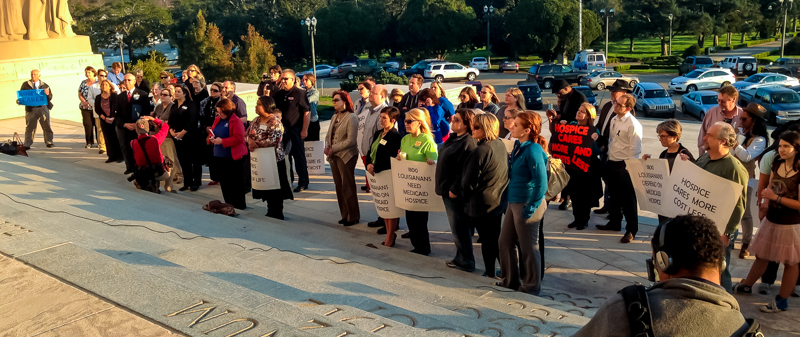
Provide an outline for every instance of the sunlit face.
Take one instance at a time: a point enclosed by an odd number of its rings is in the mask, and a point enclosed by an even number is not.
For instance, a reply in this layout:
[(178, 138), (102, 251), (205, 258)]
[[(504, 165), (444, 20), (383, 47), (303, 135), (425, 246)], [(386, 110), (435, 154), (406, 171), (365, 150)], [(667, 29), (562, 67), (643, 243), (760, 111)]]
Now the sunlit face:
[(105, 81), (101, 83), (101, 91), (106, 93), (110, 93), (112, 90), (112, 86), (110, 82)]
[(390, 119), (388, 114), (386, 113), (381, 113), (380, 118), (380, 124), (381, 128), (385, 129), (389, 129), (393, 127), (395, 122), (395, 120)]
[(512, 113), (508, 111), (508, 109), (507, 108), (504, 112), (503, 123), (504, 128), (510, 131), (513, 125), (515, 120), (515, 116), (512, 116)]
[(482, 140), (486, 138), (485, 132), (481, 126), (479, 125), (473, 120), (472, 127), (472, 137), (477, 140)]
[(409, 80), (409, 89), (413, 95), (414, 94), (420, 89), (421, 83), (418, 83), (418, 79), (414, 78), (413, 78)]
[(778, 151), (781, 158), (785, 160), (795, 158), (793, 157), (797, 154), (793, 146), (789, 143), (783, 140), (779, 141)]
[(224, 112), (222, 108), (218, 107), (216, 107), (217, 115), (218, 116), (222, 119), (227, 119), (229, 116)]
[(295, 84), (295, 79), (292, 73), (286, 72), (281, 75), (280, 81), (281, 88), (285, 90), (290, 90)]
[(617, 91), (612, 91), (610, 92), (610, 96), (611, 100), (615, 101), (615, 102), (626, 93), (626, 91), (616, 90)]
[(404, 121), (407, 132), (413, 134), (419, 132), (420, 128), (420, 125), (421, 121), (419, 120), (409, 118), (411, 117), (406, 117), (405, 121)]
[(509, 91), (507, 91), (505, 97), (505, 102), (508, 106), (512, 106), (516, 107), (517, 105), (517, 98)]
[(168, 104), (172, 102), (172, 98), (169, 90), (165, 89), (164, 89), (160, 91), (160, 98), (162, 103), (164, 104)]
[(136, 82), (137, 84), (142, 82), (143, 78), (143, 75), (137, 75), (135, 76)]
[(308, 78), (303, 78), (302, 81), (303, 85), (306, 89), (310, 89), (312, 87), (311, 80)]
[(103, 81), (107, 79), (107, 72), (105, 71), (98, 71), (98, 81)]
[(492, 94), (491, 90), (487, 88), (482, 88), (481, 92), (481, 101), (485, 103), (491, 102)]
[(658, 132), (658, 137), (660, 142), (663, 147), (668, 147), (668, 146), (677, 142), (677, 137), (675, 136), (669, 135), (665, 130), (664, 132), (663, 130)]
[(614, 105), (614, 112), (618, 114), (624, 114), (627, 110), (628, 112), (628, 108), (624, 106), (626, 104), (626, 100), (622, 97), (621, 97), (616, 100), (617, 104)]
[(39, 70), (33, 70), (31, 73), (31, 80), (32, 82), (36, 82), (39, 81), (40, 77), (40, 73)]
[(176, 99), (179, 100), (183, 100), (185, 99), (185, 95), (184, 90), (182, 87), (177, 87), (175, 88), (175, 92), (174, 94)]
[(361, 98), (365, 99), (369, 97), (370, 90), (369, 90), (363, 85), (359, 85), (357, 91), (358, 89), (358, 92), (361, 97)]
[(465, 93), (461, 93), (459, 96), (459, 101), (462, 103), (467, 103), (469, 100), (469, 98), (467, 94)]
[(439, 85), (438, 86), (436, 82), (432, 82), (430, 88), (436, 95), (438, 97), (442, 97), (442, 93), (441, 93)]
[(467, 127), (462, 118), (460, 114), (457, 113), (452, 116), (451, 121), (451, 130), (457, 134), (461, 134), (467, 131)]
[(523, 127), (522, 121), (518, 116), (514, 121), (511, 129), (510, 130), (511, 136), (515, 138), (522, 138), (528, 134), (530, 133), (531, 129)]
[(339, 94), (336, 94), (332, 99), (332, 101), (335, 111), (343, 111), (345, 108), (345, 104), (343, 100)]
[(720, 93), (719, 95), (718, 93), (718, 103), (720, 108), (725, 111), (731, 111), (736, 108), (735, 107), (735, 99), (729, 95)]
[(583, 121), (587, 119), (588, 115), (588, 114), (585, 108), (584, 107), (580, 107), (576, 114), (576, 120), (579, 121)]
[(401, 101), (403, 96), (399, 95), (396, 95), (392, 97), (393, 102), (398, 103)]
[(234, 91), (233, 87), (230, 82), (227, 82), (227, 81), (223, 83), (221, 92), (224, 97), (229, 98), (233, 96), (234, 95)]
[(703, 138), (703, 146), (706, 151), (710, 150), (712, 147), (717, 149), (721, 146), (721, 142), (718, 138), (718, 133), (721, 127), (718, 125), (713, 125), (706, 133)]
[(160, 75), (161, 84), (166, 85), (170, 82), (170, 77), (167, 75)]
[(128, 90), (133, 90), (136, 81), (134, 76), (130, 74), (126, 75), (125, 76), (123, 82)]
[(278, 81), (279, 81), (281, 74), (281, 72), (277, 71), (271, 71), (269, 75), (270, 77), (273, 82)]
[(90, 79), (94, 79), (95, 78), (95, 74), (94, 72), (90, 70), (86, 70), (85, 72), (85, 76)]
[(383, 103), (386, 99), (381, 92), (377, 91), (378, 87), (376, 86), (377, 87), (373, 87), (373, 89), (369, 94), (369, 100), (373, 107), (377, 106)]
[(210, 97), (215, 98), (215, 99), (220, 97), (221, 93), (221, 88), (215, 85), (212, 85), (209, 91), (209, 93)]

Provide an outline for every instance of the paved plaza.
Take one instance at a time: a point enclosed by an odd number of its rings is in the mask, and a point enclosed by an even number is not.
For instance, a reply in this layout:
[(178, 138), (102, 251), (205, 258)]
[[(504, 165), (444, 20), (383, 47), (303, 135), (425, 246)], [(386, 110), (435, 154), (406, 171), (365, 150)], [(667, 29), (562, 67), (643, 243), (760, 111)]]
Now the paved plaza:
[[(137, 190), (123, 178), (124, 164), (106, 164), (96, 149), (85, 149), (81, 124), (54, 119), (55, 148), (46, 149), (39, 134), (27, 157), (0, 155), (0, 336), (6, 336), (313, 336), (569, 336), (585, 324), (601, 304), (620, 289), (634, 283), (647, 284), (644, 260), (651, 255), (649, 242), (656, 222), (655, 214), (640, 211), (641, 229), (632, 244), (619, 244), (622, 232), (600, 232), (592, 226), (582, 231), (566, 228), (573, 215), (551, 204), (545, 216), (545, 272), (542, 295), (537, 297), (494, 286), (495, 279), (482, 277), (482, 267), (471, 274), (446, 267), (444, 262), (456, 252), (444, 213), (431, 213), (429, 225), (433, 250), (429, 257), (412, 254), (409, 240), (398, 238), (395, 249), (380, 245), (384, 237), (365, 225), (377, 217), (370, 194), (359, 193), (362, 223), (346, 228), (335, 223), (340, 218), (330, 175), (312, 175), (310, 188), (286, 203), (285, 222), (265, 217), (265, 204), (248, 198), (248, 207), (235, 218), (212, 214), (200, 209), (209, 200), (222, 199), (219, 186), (210, 186), (207, 171), (200, 191), (156, 194)], [(762, 315), (755, 305), (768, 303), (770, 295), (737, 296), (745, 317), (754, 317), (763, 325), (768, 336), (800, 336), (800, 300), (792, 297), (788, 312)], [(645, 152), (657, 156), (662, 150), (655, 134), (657, 119), (643, 119)], [(23, 118), (0, 120), (0, 140), (24, 130)], [(754, 259), (738, 260), (738, 243), (731, 269), (735, 282), (746, 276)], [(685, 122), (683, 144), (695, 153), (699, 122)], [(606, 224), (606, 217), (594, 215), (589, 225)], [(476, 266), (482, 266), (479, 243), (475, 243)], [(359, 163), (357, 183), (363, 184), (363, 168)]]

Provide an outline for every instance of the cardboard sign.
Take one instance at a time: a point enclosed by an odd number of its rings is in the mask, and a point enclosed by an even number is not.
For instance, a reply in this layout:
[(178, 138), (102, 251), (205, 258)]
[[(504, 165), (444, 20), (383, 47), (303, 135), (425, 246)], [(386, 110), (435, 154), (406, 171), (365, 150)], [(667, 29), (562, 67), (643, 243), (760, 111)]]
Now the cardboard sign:
[(669, 185), (670, 172), (667, 159), (650, 159), (646, 160), (640, 159), (625, 160), (626, 167), (632, 181), (640, 209), (660, 214), (666, 213), (662, 209), (662, 205), (666, 204), (664, 187)]
[(388, 219), (400, 218), (405, 216), (405, 210), (398, 208), (395, 204), (395, 199), (392, 178), (392, 174), (391, 170), (385, 170), (375, 175), (367, 174), (373, 198), (377, 213), (381, 218)]
[(304, 144), (305, 149), (305, 153), (307, 164), (308, 173), (313, 174), (320, 175), (325, 174), (325, 166), (324, 145), (324, 141), (305, 141)]
[(280, 183), (275, 150), (275, 148), (273, 147), (255, 149), (250, 155), (251, 173), (251, 180), (252, 188), (258, 190), (269, 190), (280, 189)]
[(580, 126), (573, 124), (556, 124), (550, 141), (551, 145), (551, 152), (552, 156), (559, 159), (565, 164), (567, 169), (579, 170), (583, 172), (588, 172), (593, 153), (592, 148), (594, 141), (591, 136), (596, 133), (596, 127), (592, 126)]
[(507, 151), (509, 154), (513, 151), (516, 140), (513, 140), (501, 139), (503, 142), (505, 146)]
[(47, 97), (43, 89), (34, 89), (30, 90), (21, 90), (17, 91), (17, 97), (20, 105), (29, 106), (42, 106), (47, 105)]
[(391, 160), (391, 164), (392, 180), (394, 189), (395, 205), (400, 208), (413, 211), (444, 212), (444, 205), (441, 197), (435, 193), (435, 175), (436, 165), (430, 165), (425, 162), (421, 162), (406, 160)]

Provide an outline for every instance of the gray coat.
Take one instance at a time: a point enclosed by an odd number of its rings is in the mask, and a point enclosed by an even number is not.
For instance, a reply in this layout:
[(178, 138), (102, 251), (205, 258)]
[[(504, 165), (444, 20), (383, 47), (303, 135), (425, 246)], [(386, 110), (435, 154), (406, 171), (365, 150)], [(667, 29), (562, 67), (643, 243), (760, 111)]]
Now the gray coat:
[[(330, 122), (328, 132), (326, 136), (326, 143), (332, 150), (332, 154), (328, 158), (329, 162), (331, 156), (335, 156), (343, 160), (344, 163), (348, 163), (352, 158), (358, 155), (357, 144), (357, 134), (358, 120), (355, 114), (351, 112), (344, 112), (346, 113), (336, 114)], [(335, 131), (334, 140), (331, 136), (334, 134), (333, 130), (336, 118), (340, 119)]]

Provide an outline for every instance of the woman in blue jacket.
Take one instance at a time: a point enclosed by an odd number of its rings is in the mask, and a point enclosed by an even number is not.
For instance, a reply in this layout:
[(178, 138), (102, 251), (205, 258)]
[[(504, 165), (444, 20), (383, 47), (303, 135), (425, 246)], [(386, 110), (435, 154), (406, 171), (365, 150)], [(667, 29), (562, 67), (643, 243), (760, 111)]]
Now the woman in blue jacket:
[(439, 103), (439, 99), (431, 89), (427, 88), (422, 90), (418, 93), (419, 101), (419, 107), (427, 110), (430, 116), (431, 122), (430, 128), (436, 144), (441, 144), (448, 138), (450, 131), (450, 126), (446, 119), (445, 111)]
[[(541, 116), (533, 112), (523, 112), (517, 116), (511, 131), (512, 137), (519, 138), (510, 157), (508, 193), (508, 206), (499, 239), (499, 256), (502, 280), (496, 285), (539, 296), (541, 288), (541, 258), (538, 248), (539, 224), (547, 207), (544, 197), (548, 184), (546, 167), (548, 159), (545, 150), (547, 141), (540, 135), (542, 121)], [(517, 258), (517, 245), (519, 249), (519, 264)], [(520, 274), (520, 269), (525, 270), (524, 276)]]

